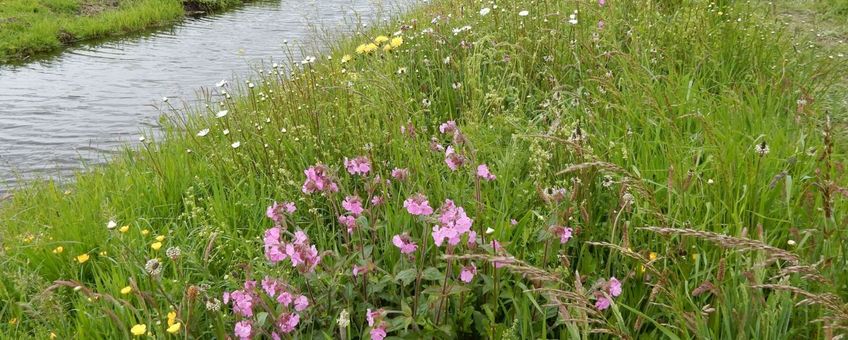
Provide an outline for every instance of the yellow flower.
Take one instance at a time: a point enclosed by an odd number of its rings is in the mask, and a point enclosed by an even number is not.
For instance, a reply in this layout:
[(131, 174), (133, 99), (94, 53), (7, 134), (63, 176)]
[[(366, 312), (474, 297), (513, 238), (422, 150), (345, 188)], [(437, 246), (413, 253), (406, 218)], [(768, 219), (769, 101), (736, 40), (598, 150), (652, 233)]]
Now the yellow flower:
[(699, 254), (695, 253), (697, 254), (692, 254), (691, 257), (693, 261), (697, 261), (699, 256)]
[(658, 256), (657, 257), (657, 253), (653, 252), (650, 252), (649, 255), (649, 260), (652, 261), (656, 260)]
[(172, 310), (167, 315), (167, 323), (170, 327), (171, 326), (175, 323), (176, 317), (176, 312)]
[(361, 54), (365, 53), (366, 44), (362, 44), (356, 47), (355, 51), (357, 54)]
[(149, 230), (145, 229), (141, 231), (142, 235), (147, 235), (149, 234)]
[(133, 335), (140, 336), (145, 334), (147, 330), (147, 326), (143, 324), (136, 324), (131, 328), (131, 332)]
[(165, 237), (166, 236), (160, 235), (155, 238), (155, 239), (160, 242), (163, 241), (164, 241)]
[(645, 271), (645, 266), (644, 264), (640, 264), (639, 267), (639, 273), (644, 273)]
[(59, 254), (63, 252), (64, 250), (65, 249), (61, 246), (59, 246), (55, 248), (52, 252), (55, 254)]
[(383, 50), (384, 52), (388, 52), (392, 50), (392, 46), (389, 44), (387, 44), (383, 46)]
[(352, 58), (349, 54), (345, 54), (341, 59), (341, 63), (345, 63), (349, 62)]
[(8, 321), (8, 322), (10, 325), (14, 325), (17, 324), (17, 318), (13, 318)]
[(171, 325), (167, 328), (167, 332), (173, 334), (179, 332), (181, 325), (182, 324), (178, 322)]
[(129, 226), (127, 225), (125, 225), (121, 227), (120, 226), (119, 230), (121, 233), (125, 233), (129, 230)]
[(383, 35), (379, 35), (381, 36), (376, 37), (374, 41), (377, 45), (379, 45), (385, 42), (389, 41), (389, 38)]
[(107, 256), (108, 252), (107, 254), (107, 251), (102, 251), (98, 254), (101, 256)]
[(78, 255), (76, 258), (77, 262), (81, 263), (80, 264), (84, 263), (88, 261), (90, 257), (89, 255), (84, 253), (85, 254)]
[(365, 53), (371, 53), (377, 50), (378, 48), (378, 46), (377, 45), (373, 43), (368, 43), (370, 44), (365, 45), (364, 50)]
[(393, 47), (391, 48), (396, 48), (400, 47), (403, 43), (403, 38), (399, 36), (391, 39), (390, 44)]
[(52, 339), (56, 339), (57, 337), (57, 336), (54, 332), (50, 332), (49, 336), (51, 340)]
[(158, 250), (162, 247), (162, 243), (160, 242), (153, 242), (150, 247), (154, 250)]
[(121, 294), (126, 295), (132, 292), (132, 288), (131, 286), (127, 286), (123, 288), (120, 291)]

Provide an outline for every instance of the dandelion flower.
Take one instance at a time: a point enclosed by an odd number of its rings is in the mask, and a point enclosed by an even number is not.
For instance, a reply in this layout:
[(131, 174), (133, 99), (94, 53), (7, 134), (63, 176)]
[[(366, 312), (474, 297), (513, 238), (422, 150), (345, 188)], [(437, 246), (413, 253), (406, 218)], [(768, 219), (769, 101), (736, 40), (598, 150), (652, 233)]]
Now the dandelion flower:
[(342, 64), (349, 62), (352, 59), (351, 55), (347, 54), (346, 54), (342, 56), (341, 61)]
[(85, 254), (78, 255), (76, 258), (77, 262), (81, 264), (85, 263), (86, 262), (90, 259), (90, 257), (89, 255), (84, 253)]
[(356, 47), (355, 51), (358, 54), (364, 54), (366, 50), (366, 44), (362, 44)]
[(380, 45), (390, 40), (389, 39), (389, 38), (383, 35), (380, 35), (374, 39), (374, 42), (378, 45)]
[(373, 43), (368, 43), (370, 44), (366, 44), (364, 48), (364, 53), (371, 53), (377, 50), (379, 46)]
[(397, 36), (399, 37), (396, 37), (392, 38), (389, 44), (392, 48), (396, 48), (400, 47), (403, 43), (404, 42), (403, 37)]
[(136, 336), (140, 336), (145, 334), (147, 331), (147, 326), (143, 324), (135, 324), (131, 329), (131, 333)]

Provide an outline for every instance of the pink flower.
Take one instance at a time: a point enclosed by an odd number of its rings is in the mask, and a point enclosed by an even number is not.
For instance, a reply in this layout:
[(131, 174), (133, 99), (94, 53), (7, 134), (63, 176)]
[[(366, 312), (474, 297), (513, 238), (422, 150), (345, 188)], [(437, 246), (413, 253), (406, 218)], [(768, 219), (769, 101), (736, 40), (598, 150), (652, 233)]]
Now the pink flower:
[(315, 268), (321, 259), (315, 246), (309, 244), (307, 235), (302, 231), (298, 230), (295, 234), (295, 238), (294, 242), (286, 244), (285, 249), (286, 254), (291, 261), (293, 267), (297, 267), (302, 272), (313, 272)]
[(250, 321), (246, 320), (242, 320), (235, 325), (234, 333), (238, 338), (242, 339), (249, 339), (251, 335), (252, 329), (252, 325)]
[(561, 244), (565, 244), (572, 236), (573, 229), (568, 227), (558, 226), (554, 226), (552, 227), (551, 228), (552, 232), (560, 238), (560, 242)]
[(236, 290), (229, 295), (232, 300), (233, 306), (233, 311), (238, 314), (245, 317), (251, 317), (253, 314), (252, 306), (253, 308), (253, 295), (247, 291), (241, 290)]
[(452, 171), (456, 171), (460, 167), (464, 165), (466, 161), (465, 157), (464, 157), (459, 154), (455, 152), (453, 146), (448, 146), (445, 151), (445, 162)]
[(453, 133), (457, 131), (457, 126), (455, 121), (451, 120), (441, 124), (439, 127), (439, 131), (443, 134), (449, 133)]
[(371, 340), (383, 340), (387, 335), (387, 333), (384, 325), (380, 324), (382, 325), (379, 327), (372, 328), (370, 332), (370, 336)]
[(304, 171), (307, 178), (302, 187), (302, 192), (306, 194), (311, 194), (317, 192), (336, 192), (339, 190), (336, 182), (329, 177), (329, 170), (324, 164), (317, 164)]
[(367, 309), (366, 316), (367, 321), (369, 326), (374, 326), (375, 323), (381, 319), (383, 313), (383, 309), (380, 309), (372, 311), (371, 309)]
[(293, 302), (293, 298), (292, 294), (286, 291), (282, 291), (277, 298), (277, 302), (287, 307), (288, 306)]
[(354, 216), (358, 216), (364, 211), (361, 198), (358, 196), (347, 196), (342, 203), (342, 207), (346, 210), (354, 215)]
[(374, 196), (371, 201), (371, 204), (374, 206), (378, 206), (383, 204), (384, 203), (384, 199), (383, 196), (381, 196), (377, 195), (379, 196)]
[(510, 222), (511, 225), (514, 226), (518, 224), (518, 221), (515, 219), (511, 219)]
[(391, 173), (391, 176), (395, 179), (401, 181), (405, 180), (409, 175), (409, 170), (405, 168), (394, 168)]
[(614, 297), (621, 295), (622, 291), (621, 282), (617, 279), (615, 277), (611, 277), (608, 282), (610, 295)]
[(284, 251), (284, 245), (281, 241), (281, 227), (274, 227), (266, 230), (264, 237), (264, 247), (266, 258), (272, 263), (276, 263), (285, 260), (287, 256)]
[(496, 176), (490, 172), (487, 165), (485, 164), (481, 164), (479, 165), (478, 165), (476, 173), (478, 177), (488, 181), (496, 180)]
[(469, 249), (473, 249), (477, 247), (477, 243), (478, 239), (477, 234), (475, 231), (472, 230), (468, 232), (468, 234), (467, 245)]
[(595, 308), (602, 312), (604, 310), (610, 307), (610, 300), (605, 297), (601, 296), (597, 296), (597, 299), (595, 303)]
[(263, 290), (264, 290), (269, 297), (274, 298), (279, 290), (277, 289), (280, 289), (279, 284), (277, 281), (267, 276), (261, 282)]
[(309, 305), (309, 301), (307, 297), (303, 295), (301, 295), (294, 301), (295, 309), (295, 310), (299, 312), (305, 310)]
[(433, 213), (433, 208), (430, 206), (426, 196), (420, 193), (418, 193), (404, 201), (404, 206), (410, 214), (415, 215), (429, 215)]
[(293, 331), (299, 323), (299, 315), (295, 313), (283, 313), (280, 317), (277, 323), (277, 327), (284, 333), (289, 333)]
[(435, 138), (435, 137), (431, 139), (429, 146), (431, 151), (436, 152), (444, 152), (445, 150), (444, 146), (441, 145)]
[(368, 269), (368, 267), (364, 265), (362, 266), (354, 266), (352, 270), (352, 273), (354, 277), (358, 276), (359, 274), (363, 274), (367, 273)]
[(279, 224), (283, 219), (285, 214), (290, 214), (296, 211), (296, 208), (293, 202), (287, 202), (279, 203), (275, 202), (266, 209), (266, 216), (274, 221), (274, 222)]
[(346, 216), (342, 215), (344, 216), (339, 216), (339, 223), (346, 227), (349, 234), (352, 234), (353, 232), (356, 228), (356, 221), (354, 217), (352, 216)]
[(461, 236), (469, 232), (473, 222), (466, 214), (462, 207), (456, 207), (453, 201), (447, 199), (440, 209), (440, 214), (439, 219), (440, 225), (433, 227), (432, 236), (436, 246), (440, 246), (446, 239), (451, 246), (457, 245), (461, 241)]
[(392, 241), (395, 246), (400, 249), (401, 253), (405, 254), (409, 254), (413, 252), (417, 249), (417, 245), (412, 241), (406, 233), (400, 235), (394, 235)]
[(370, 172), (371, 168), (371, 163), (369, 159), (365, 156), (360, 156), (350, 160), (345, 157), (344, 164), (346, 169), (351, 175), (355, 175), (359, 174), (362, 175), (366, 175)]
[(470, 283), (473, 279), (474, 277), (477, 273), (477, 269), (475, 264), (473, 263), (472, 262), (470, 266), (466, 266), (461, 270), (460, 277), (461, 281), (465, 282), (466, 283)]
[(603, 30), (605, 26), (605, 22), (603, 20), (599, 20), (597, 25), (598, 29), (599, 30)]

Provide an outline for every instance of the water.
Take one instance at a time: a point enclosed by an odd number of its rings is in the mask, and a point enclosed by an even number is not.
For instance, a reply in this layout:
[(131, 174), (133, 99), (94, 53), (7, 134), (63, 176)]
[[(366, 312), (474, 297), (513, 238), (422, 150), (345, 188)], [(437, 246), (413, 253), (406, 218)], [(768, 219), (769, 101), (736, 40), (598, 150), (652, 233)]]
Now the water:
[(366, 21), (390, 2), (382, 3), (377, 0), (279, 0), (255, 2), (235, 10), (219, 14), (187, 19), (174, 27), (105, 43), (69, 49), (52, 58), (19, 66), (0, 66), (0, 194), (27, 179), (48, 177), (61, 178), (85, 166), (103, 162), (122, 145), (138, 141), (139, 131), (157, 127), (163, 97), (169, 97), (171, 103), (191, 101), (201, 87), (213, 87), (219, 80), (250, 75), (252, 65), (265, 61), (283, 59), (283, 41), (308, 43), (314, 32), (309, 23), (334, 32), (351, 27), (358, 14)]

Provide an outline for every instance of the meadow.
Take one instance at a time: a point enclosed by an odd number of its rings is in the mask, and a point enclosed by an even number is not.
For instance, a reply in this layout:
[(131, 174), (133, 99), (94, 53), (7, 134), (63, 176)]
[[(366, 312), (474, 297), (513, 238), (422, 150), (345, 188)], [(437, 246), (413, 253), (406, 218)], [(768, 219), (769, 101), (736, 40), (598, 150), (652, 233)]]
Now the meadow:
[(0, 0), (0, 63), (20, 62), (40, 53), (50, 52), (78, 42), (141, 31), (154, 27), (171, 24), (184, 17), (187, 10), (208, 12), (225, 9), (243, 3), (243, 0)]
[(203, 94), (204, 106), (162, 101), (164, 132), (143, 134), (139, 148), (128, 148), (108, 164), (77, 175), (72, 185), (40, 180), (18, 190), (0, 205), (0, 335), (9, 338), (314, 338), (318, 339), (451, 338), (535, 339), (617, 338), (830, 339), (848, 334), (848, 283), (846, 247), (845, 104), (833, 93), (845, 79), (845, 57), (828, 58), (817, 46), (801, 41), (777, 18), (775, 7), (765, 2), (652, 0), (518, 1), (436, 0), (332, 42), (325, 53), (286, 44), (288, 58), (262, 66), (250, 80), (225, 80)]

